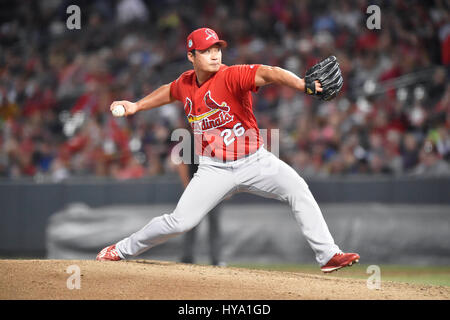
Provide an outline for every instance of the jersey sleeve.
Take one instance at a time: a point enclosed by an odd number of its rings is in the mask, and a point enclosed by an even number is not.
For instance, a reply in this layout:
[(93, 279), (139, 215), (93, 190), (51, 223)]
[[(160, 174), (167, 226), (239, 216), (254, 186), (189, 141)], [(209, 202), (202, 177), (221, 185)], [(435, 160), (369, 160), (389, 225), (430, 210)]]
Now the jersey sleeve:
[(227, 79), (227, 83), (229, 87), (233, 89), (234, 92), (239, 93), (244, 93), (250, 91), (256, 92), (259, 88), (255, 86), (255, 77), (257, 69), (260, 67), (260, 64), (254, 64), (250, 65), (236, 65), (232, 66), (227, 70), (229, 70)]
[(181, 77), (181, 75), (179, 78), (171, 82), (170, 89), (170, 93), (171, 97), (175, 99), (176, 100), (181, 101), (180, 86), (181, 88), (179, 81), (180, 83)]

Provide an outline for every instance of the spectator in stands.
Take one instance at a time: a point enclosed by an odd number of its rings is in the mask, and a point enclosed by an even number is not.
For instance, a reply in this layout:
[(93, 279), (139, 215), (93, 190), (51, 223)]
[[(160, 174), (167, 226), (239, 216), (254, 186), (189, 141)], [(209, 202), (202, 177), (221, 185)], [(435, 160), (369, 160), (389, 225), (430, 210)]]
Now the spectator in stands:
[[(235, 64), (257, 60), (267, 64), (283, 66), (300, 75), (324, 55), (335, 54), (340, 62), (344, 78), (344, 87), (336, 100), (326, 103), (274, 87), (262, 88), (254, 103), (257, 119), (263, 126), (280, 129), (281, 157), (296, 168), (311, 176), (382, 173), (387, 174), (415, 173), (445, 172), (445, 163), (449, 164), (450, 91), (448, 61), (450, 10), (446, 1), (415, 2), (408, 8), (403, 0), (380, 5), (383, 13), (382, 30), (371, 31), (365, 27), (365, 11), (370, 1), (319, 2), (315, 1), (259, 1), (255, 3), (233, 0), (212, 5), (188, 1), (98, 0), (80, 2), (83, 16), (81, 30), (65, 30), (65, 1), (18, 1), (0, 9), (0, 176), (13, 179), (40, 176), (59, 181), (68, 177), (84, 175), (123, 178), (146, 177), (175, 171), (169, 163), (170, 134), (184, 116), (179, 105), (117, 122), (108, 112), (109, 102), (119, 96), (131, 100), (137, 100), (155, 87), (187, 68), (184, 56), (184, 40), (187, 32), (199, 24), (208, 24), (233, 42), (226, 63)], [(425, 153), (422, 142), (430, 138), (436, 151)], [(376, 83), (394, 81), (397, 85), (384, 88)], [(410, 80), (421, 73), (430, 81)], [(140, 147), (135, 151), (129, 144)], [(134, 158), (128, 165), (123, 161)]]
[(430, 140), (426, 140), (420, 152), (420, 162), (418, 166), (411, 172), (415, 175), (440, 177), (438, 176), (446, 176), (450, 175), (450, 165), (445, 161), (442, 158), (439, 154), (435, 145)]

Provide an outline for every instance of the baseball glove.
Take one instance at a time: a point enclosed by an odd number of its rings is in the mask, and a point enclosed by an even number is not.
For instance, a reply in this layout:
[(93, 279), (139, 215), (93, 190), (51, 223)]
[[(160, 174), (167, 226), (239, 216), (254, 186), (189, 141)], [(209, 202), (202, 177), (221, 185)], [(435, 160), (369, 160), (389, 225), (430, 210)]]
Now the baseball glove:
[[(326, 101), (330, 100), (336, 97), (343, 85), (343, 80), (339, 66), (339, 64), (335, 56), (330, 56), (315, 65), (308, 70), (305, 75), (305, 92), (310, 95), (314, 95), (323, 100)], [(314, 80), (318, 80), (321, 84), (323, 91), (321, 92), (317, 92), (315, 86)]]

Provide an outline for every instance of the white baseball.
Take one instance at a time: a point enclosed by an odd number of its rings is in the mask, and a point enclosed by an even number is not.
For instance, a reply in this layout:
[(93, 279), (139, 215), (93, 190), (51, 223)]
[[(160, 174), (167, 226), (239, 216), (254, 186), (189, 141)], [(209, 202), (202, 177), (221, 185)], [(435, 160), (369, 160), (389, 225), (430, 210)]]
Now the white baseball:
[(117, 117), (121, 117), (125, 115), (125, 107), (122, 105), (117, 105), (113, 107), (112, 112), (113, 116)]

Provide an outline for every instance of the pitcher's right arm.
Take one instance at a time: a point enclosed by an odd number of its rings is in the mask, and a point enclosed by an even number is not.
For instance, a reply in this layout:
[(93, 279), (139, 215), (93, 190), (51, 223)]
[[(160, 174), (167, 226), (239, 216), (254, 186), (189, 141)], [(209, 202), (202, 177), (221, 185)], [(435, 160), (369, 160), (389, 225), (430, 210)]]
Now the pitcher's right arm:
[(171, 97), (170, 88), (170, 84), (165, 84), (160, 87), (149, 94), (143, 98), (136, 102), (132, 102), (124, 100), (120, 101), (115, 101), (111, 104), (110, 109), (111, 110), (117, 105), (123, 105), (125, 109), (125, 116), (131, 115), (139, 111), (152, 109), (175, 101), (175, 99)]

